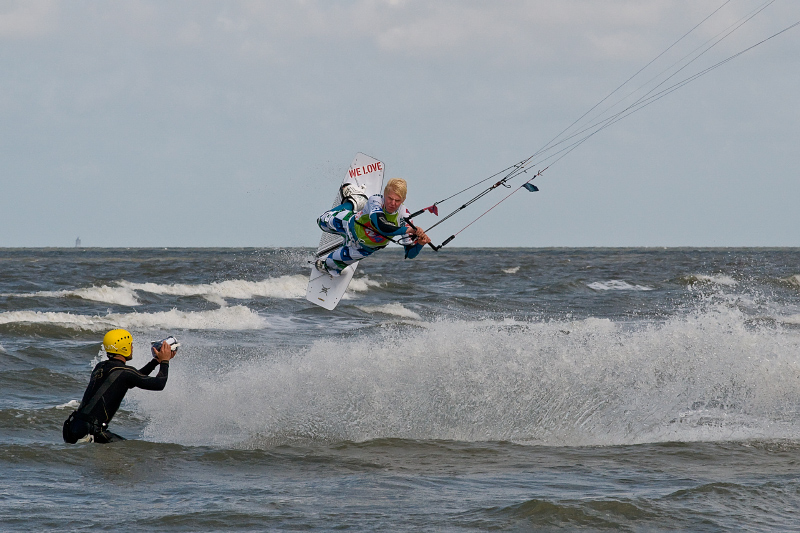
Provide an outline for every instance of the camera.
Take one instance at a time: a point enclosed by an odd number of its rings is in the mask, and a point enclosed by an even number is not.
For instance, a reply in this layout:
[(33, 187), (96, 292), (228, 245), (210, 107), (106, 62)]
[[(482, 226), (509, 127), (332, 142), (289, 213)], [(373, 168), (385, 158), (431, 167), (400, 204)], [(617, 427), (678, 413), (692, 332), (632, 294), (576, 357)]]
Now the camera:
[(173, 352), (176, 352), (180, 344), (174, 336), (170, 336), (166, 338), (159, 341), (155, 341), (151, 343), (151, 350), (154, 354), (160, 351), (163, 343), (167, 343), (170, 347)]

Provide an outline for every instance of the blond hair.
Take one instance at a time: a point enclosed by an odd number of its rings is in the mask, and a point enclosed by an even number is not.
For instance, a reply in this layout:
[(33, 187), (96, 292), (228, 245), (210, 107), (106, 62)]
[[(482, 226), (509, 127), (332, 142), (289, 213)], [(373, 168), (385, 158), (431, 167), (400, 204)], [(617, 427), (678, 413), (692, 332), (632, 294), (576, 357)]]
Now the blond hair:
[(407, 193), (407, 184), (405, 180), (400, 178), (391, 178), (387, 183), (384, 189), (384, 196), (389, 192), (394, 192), (402, 198), (402, 201), (405, 201)]

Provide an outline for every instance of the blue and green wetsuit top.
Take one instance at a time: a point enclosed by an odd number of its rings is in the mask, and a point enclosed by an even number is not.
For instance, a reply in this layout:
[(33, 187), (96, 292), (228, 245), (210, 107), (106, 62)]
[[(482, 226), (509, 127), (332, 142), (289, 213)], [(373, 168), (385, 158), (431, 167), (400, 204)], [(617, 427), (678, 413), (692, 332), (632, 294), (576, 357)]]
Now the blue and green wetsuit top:
[(370, 197), (362, 210), (356, 213), (351, 220), (352, 230), (361, 245), (370, 248), (383, 248), (390, 242), (389, 237), (401, 237), (398, 241), (405, 249), (405, 257), (411, 259), (417, 256), (424, 246), (415, 243), (412, 236), (406, 235), (407, 225), (404, 218), (411, 215), (403, 203), (395, 213), (385, 213), (384, 208), (384, 196), (379, 194)]

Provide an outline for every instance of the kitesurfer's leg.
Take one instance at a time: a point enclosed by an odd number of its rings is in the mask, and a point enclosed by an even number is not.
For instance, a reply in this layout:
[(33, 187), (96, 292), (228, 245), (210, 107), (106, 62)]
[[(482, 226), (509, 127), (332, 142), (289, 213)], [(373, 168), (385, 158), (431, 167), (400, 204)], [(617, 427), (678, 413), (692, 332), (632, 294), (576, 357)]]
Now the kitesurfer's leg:
[(359, 211), (363, 209), (367, 202), (368, 198), (365, 185), (359, 186), (355, 184), (345, 183), (340, 189), (340, 195), (342, 199), (343, 205), (350, 205), (349, 209), (353, 211)]
[(328, 256), (321, 260), (323, 268), (330, 274), (334, 276), (340, 275), (342, 270), (348, 266), (372, 254), (376, 249), (350, 244), (339, 248), (328, 254)]
[(349, 219), (353, 217), (354, 212), (359, 211), (366, 205), (367, 199), (365, 192), (365, 187), (346, 183), (341, 187), (340, 194), (342, 200), (341, 204), (322, 214), (317, 220), (318, 226), (324, 231), (330, 233), (339, 234), (347, 237), (346, 227)]
[(349, 204), (342, 204), (322, 214), (317, 220), (318, 225), (321, 230), (329, 233), (341, 235), (346, 238), (348, 237), (347, 228), (347, 223), (353, 215), (352, 210), (345, 207)]

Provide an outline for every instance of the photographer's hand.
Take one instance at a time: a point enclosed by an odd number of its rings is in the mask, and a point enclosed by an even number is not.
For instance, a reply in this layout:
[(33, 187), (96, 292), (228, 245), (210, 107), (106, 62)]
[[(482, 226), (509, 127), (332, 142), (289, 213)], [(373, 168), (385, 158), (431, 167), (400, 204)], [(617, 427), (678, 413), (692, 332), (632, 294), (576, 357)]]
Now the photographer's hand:
[(161, 347), (159, 351), (155, 353), (154, 357), (159, 361), (159, 363), (163, 362), (167, 362), (175, 356), (176, 352), (172, 351), (168, 343), (164, 342)]

